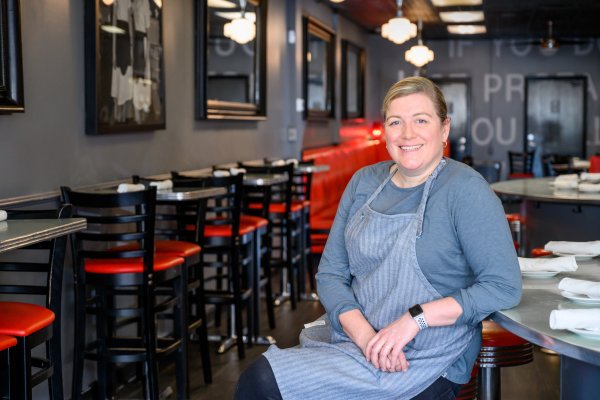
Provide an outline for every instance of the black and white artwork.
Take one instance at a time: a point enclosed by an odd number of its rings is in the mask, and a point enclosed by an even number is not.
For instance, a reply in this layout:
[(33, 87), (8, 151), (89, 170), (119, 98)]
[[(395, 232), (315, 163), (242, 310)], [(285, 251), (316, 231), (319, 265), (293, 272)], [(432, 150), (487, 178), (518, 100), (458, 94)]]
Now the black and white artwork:
[(19, 0), (0, 0), (0, 114), (8, 114), (16, 112), (24, 112), (24, 96), (23, 83), (20, 18), (20, 13)]
[(162, 0), (86, 0), (86, 129), (88, 134), (146, 131), (165, 128), (165, 96), (162, 28)]

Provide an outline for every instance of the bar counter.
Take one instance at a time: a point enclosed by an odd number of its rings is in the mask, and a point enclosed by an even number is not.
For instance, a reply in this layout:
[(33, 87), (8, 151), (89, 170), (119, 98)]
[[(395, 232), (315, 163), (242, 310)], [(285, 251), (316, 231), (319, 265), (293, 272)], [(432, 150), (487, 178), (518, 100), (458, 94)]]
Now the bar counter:
[(561, 399), (587, 399), (596, 398), (600, 377), (600, 330), (596, 338), (584, 337), (566, 330), (552, 330), (549, 326), (549, 320), (550, 312), (555, 309), (594, 308), (600, 308), (600, 303), (587, 305), (576, 303), (562, 296), (558, 288), (559, 281), (565, 277), (597, 281), (600, 282), (600, 260), (596, 258), (589, 261), (578, 261), (579, 269), (574, 272), (563, 272), (552, 278), (523, 278), (523, 295), (520, 304), (512, 309), (499, 311), (492, 315), (492, 319), (511, 332), (539, 346), (556, 351), (561, 356)]

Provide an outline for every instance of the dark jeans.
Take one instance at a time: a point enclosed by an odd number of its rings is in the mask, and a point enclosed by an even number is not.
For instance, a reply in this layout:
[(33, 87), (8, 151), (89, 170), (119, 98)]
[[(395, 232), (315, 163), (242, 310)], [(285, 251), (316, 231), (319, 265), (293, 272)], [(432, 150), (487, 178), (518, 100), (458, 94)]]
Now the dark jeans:
[[(269, 363), (265, 357), (262, 356), (253, 363), (242, 373), (237, 384), (235, 393), (234, 400), (281, 400), (282, 398), (274, 375)], [(440, 377), (420, 394), (413, 398), (413, 400), (454, 400), (461, 386), (444, 378)]]

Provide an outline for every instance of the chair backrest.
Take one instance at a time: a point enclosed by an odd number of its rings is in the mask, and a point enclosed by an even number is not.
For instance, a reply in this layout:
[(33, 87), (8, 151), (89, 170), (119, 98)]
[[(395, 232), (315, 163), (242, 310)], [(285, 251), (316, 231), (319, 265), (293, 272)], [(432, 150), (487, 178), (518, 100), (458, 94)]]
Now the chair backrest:
[[(293, 199), (303, 201), (309, 201), (311, 197), (312, 177), (312, 172), (308, 172), (294, 171), (293, 178), (293, 184), (292, 189)], [(314, 159), (306, 162), (301, 162), (300, 165), (314, 165)]]
[(533, 160), (534, 151), (526, 152), (516, 152), (508, 151), (509, 161), (509, 174), (532, 174)]
[[(141, 191), (123, 193), (111, 192), (81, 192), (72, 190), (67, 187), (61, 187), (62, 199), (64, 203), (71, 204), (74, 208), (74, 216), (87, 218), (87, 228), (73, 235), (73, 252), (78, 272), (82, 272), (85, 259), (143, 258), (144, 274), (149, 274), (153, 271), (154, 259), (154, 243), (156, 188), (152, 187)], [(128, 249), (119, 250), (116, 246)]]
[(241, 208), (243, 192), (243, 174), (220, 177), (209, 176), (205, 177), (191, 177), (176, 172), (172, 172), (172, 178), (174, 187), (220, 187), (225, 188), (226, 192), (224, 194), (215, 196), (209, 201), (206, 207), (206, 214), (204, 220), (205, 227), (214, 226), (231, 226), (231, 239), (234, 240), (239, 236)]
[[(66, 250), (67, 236), (61, 236), (54, 239), (44, 241), (22, 248), (5, 253), (0, 260), (0, 293), (15, 296), (19, 295), (19, 301), (30, 301), (32, 295), (44, 297), (45, 306), (60, 315), (62, 284), (62, 277)], [(70, 206), (64, 206), (57, 210), (7, 210), (8, 220), (27, 219), (45, 219), (70, 218), (72, 210)], [(36, 274), (38, 279), (33, 276), (26, 278), (28, 273)]]
[[(291, 210), (291, 206), (293, 194), (294, 165), (290, 164), (279, 166), (268, 165), (260, 166), (239, 162), (238, 165), (242, 168), (246, 169), (247, 173), (278, 175), (284, 175), (289, 178), (283, 182), (271, 185), (269, 185), (270, 196), (269, 200), (271, 204), (276, 203), (283, 204), (285, 213), (287, 218), (289, 217)], [(254, 190), (249, 186), (244, 189), (248, 192)], [(247, 194), (246, 199), (250, 196)]]

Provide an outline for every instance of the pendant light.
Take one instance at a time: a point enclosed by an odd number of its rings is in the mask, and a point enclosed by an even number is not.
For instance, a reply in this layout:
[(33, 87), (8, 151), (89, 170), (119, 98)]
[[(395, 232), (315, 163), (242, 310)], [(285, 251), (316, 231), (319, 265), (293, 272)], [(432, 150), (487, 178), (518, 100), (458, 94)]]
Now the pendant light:
[(241, 11), (241, 15), (224, 25), (224, 36), (225, 36), (240, 44), (245, 44), (253, 40), (256, 36), (256, 26), (253, 21), (246, 17), (245, 10), (247, 0), (239, 0)]
[(405, 60), (419, 68), (430, 62), (434, 60), (434, 55), (433, 51), (423, 44), (422, 37), (422, 22), (420, 19), (418, 22), (418, 40), (417, 45), (412, 46), (410, 49), (405, 52)]
[(397, 11), (396, 16), (381, 26), (381, 36), (397, 44), (401, 44), (417, 35), (417, 28), (415, 24), (410, 22), (408, 19), (403, 17), (402, 10), (402, 0), (397, 0)]

